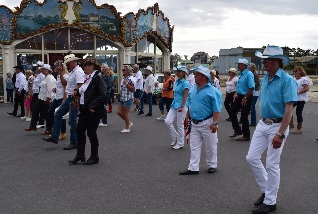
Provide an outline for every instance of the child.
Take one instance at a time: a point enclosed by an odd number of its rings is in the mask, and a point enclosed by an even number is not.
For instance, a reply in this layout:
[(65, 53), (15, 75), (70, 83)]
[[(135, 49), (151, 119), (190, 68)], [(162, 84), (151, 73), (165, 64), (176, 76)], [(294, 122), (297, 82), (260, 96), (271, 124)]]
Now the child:
[(29, 90), (28, 94), (27, 92), (26, 98), (24, 103), (26, 111), (25, 117), (21, 118), (23, 120), (28, 121), (26, 122), (31, 121), (31, 108), (30, 104), (32, 99), (32, 90), (33, 89)]
[(155, 105), (159, 103), (159, 94), (162, 90), (159, 85), (159, 82), (155, 82), (154, 85), (153, 100), (153, 104), (155, 104)]

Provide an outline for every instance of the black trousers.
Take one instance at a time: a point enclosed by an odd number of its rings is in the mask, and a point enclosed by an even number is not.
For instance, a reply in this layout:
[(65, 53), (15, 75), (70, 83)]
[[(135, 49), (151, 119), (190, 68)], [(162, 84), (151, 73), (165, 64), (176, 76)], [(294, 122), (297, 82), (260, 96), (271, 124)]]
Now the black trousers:
[[(239, 95), (238, 93), (238, 96), (236, 100), (231, 104), (230, 114), (232, 125), (233, 128), (236, 133), (243, 133), (243, 136), (249, 138), (250, 138), (249, 122), (248, 118), (250, 111), (253, 98), (253, 96), (251, 96), (248, 98), (245, 106), (242, 106), (241, 102), (245, 95)], [(241, 115), (242, 129), (240, 126), (238, 120), (237, 115), (240, 109), (241, 109)]]
[(297, 103), (294, 103), (293, 107), (297, 106), (296, 107), (296, 113), (297, 119), (297, 123), (301, 123), (303, 122), (303, 118), (302, 114), (304, 107), (304, 106), (306, 102), (304, 101), (297, 101)]
[(97, 135), (97, 130), (99, 123), (100, 119), (102, 118), (103, 112), (103, 105), (102, 105), (95, 108), (95, 112), (93, 113), (88, 110), (88, 108), (84, 108), (83, 106), (80, 106), (80, 112), (77, 127), (77, 139), (78, 143), (77, 148), (77, 155), (81, 156), (85, 154), (86, 136), (86, 131), (91, 144), (91, 156), (98, 156), (98, 152), (99, 142)]
[(19, 104), (21, 108), (21, 114), (24, 115), (25, 115), (24, 100), (26, 91), (24, 90), (22, 90), (20, 95), (18, 95), (18, 91), (16, 88), (14, 102), (14, 107), (13, 114), (16, 115), (17, 115), (18, 108)]
[[(36, 102), (38, 99), (38, 94), (40, 93), (34, 93), (32, 96), (31, 102), (30, 105), (32, 114), (33, 112), (32, 113), (33, 106)], [(44, 116), (40, 111), (39, 120), (39, 125), (44, 125)]]
[[(43, 115), (43, 117), (47, 119), (48, 111), (49, 107), (46, 103), (45, 101), (38, 99), (32, 107), (32, 115), (30, 127), (34, 127), (36, 126), (38, 121), (39, 121), (39, 115)], [(52, 128), (51, 129), (52, 131)]]
[(233, 101), (233, 97), (235, 93), (235, 90), (234, 92), (228, 93), (226, 93), (226, 96), (224, 102), (224, 106), (229, 116), (230, 116), (230, 113), (231, 105)]
[(161, 99), (160, 97), (159, 103), (159, 107), (160, 111), (164, 111), (164, 105), (166, 105), (166, 109), (168, 113), (171, 107), (172, 101), (173, 103), (173, 98), (162, 97)]

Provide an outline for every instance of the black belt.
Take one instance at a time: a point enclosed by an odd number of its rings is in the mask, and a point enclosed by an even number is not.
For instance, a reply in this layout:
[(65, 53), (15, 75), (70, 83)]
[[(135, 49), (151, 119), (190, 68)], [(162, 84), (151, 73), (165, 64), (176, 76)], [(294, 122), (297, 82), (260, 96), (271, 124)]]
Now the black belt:
[(195, 124), (197, 124), (211, 118), (213, 115), (210, 115), (210, 116), (201, 120), (196, 120), (192, 119), (192, 122)]
[(73, 98), (73, 95), (68, 95), (69, 98)]
[(262, 118), (262, 120), (265, 124), (270, 125), (274, 123), (281, 123), (282, 122), (282, 118)]

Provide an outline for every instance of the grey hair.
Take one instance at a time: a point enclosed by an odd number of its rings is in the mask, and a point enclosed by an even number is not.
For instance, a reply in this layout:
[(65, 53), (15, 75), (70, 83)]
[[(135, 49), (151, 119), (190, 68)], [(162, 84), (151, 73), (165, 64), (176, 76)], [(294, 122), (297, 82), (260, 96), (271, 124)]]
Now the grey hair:
[(108, 64), (104, 63), (103, 63), (101, 67), (101, 68), (106, 67), (104, 68), (109, 68)]
[(139, 65), (138, 64), (134, 64), (133, 67), (134, 68), (135, 68), (139, 69)]

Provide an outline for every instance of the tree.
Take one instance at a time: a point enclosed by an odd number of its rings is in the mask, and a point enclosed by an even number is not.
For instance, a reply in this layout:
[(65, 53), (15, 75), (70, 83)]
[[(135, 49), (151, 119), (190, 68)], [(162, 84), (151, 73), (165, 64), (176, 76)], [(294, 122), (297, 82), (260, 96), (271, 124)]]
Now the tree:
[(170, 57), (170, 65), (171, 69), (173, 67), (177, 67), (180, 61), (181, 63), (182, 59), (181, 56), (177, 53), (173, 54), (175, 55), (171, 54)]

